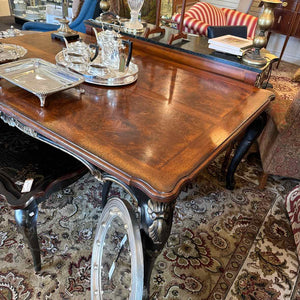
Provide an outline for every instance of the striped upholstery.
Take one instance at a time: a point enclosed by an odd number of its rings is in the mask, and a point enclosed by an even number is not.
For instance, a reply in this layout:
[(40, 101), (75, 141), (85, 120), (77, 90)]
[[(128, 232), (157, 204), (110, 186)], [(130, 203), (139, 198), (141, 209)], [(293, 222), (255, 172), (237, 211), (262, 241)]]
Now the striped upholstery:
[[(185, 12), (183, 23), (184, 31), (201, 35), (207, 36), (207, 27), (212, 26), (228, 26), (247, 25), (247, 34), (248, 38), (254, 39), (254, 37), (257, 21), (257, 17), (252, 16), (244, 13), (229, 9), (225, 8), (219, 8), (211, 4), (203, 2), (198, 2)], [(173, 16), (173, 20), (178, 24), (180, 23), (181, 15), (180, 13)]]
[[(197, 33), (200, 35), (207, 35), (207, 27), (214, 23), (217, 26), (222, 26), (226, 25), (226, 17), (223, 11), (219, 8), (208, 3), (202, 2), (198, 2), (189, 9), (185, 14), (183, 24), (185, 28), (185, 31), (193, 33)], [(174, 16), (174, 19), (179, 25), (181, 16), (182, 15), (178, 14)]]
[(258, 19), (257, 17), (227, 8), (221, 8), (224, 13), (226, 17), (228, 27), (229, 26), (239, 26), (246, 25), (247, 27), (247, 37), (251, 39), (253, 39), (255, 34), (256, 27)]

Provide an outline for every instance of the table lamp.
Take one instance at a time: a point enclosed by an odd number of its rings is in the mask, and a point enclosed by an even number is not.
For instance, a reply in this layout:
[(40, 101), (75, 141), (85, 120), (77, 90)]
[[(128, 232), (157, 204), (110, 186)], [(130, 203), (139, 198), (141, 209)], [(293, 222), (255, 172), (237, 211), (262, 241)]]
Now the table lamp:
[(266, 46), (267, 42), (267, 36), (265, 36), (265, 32), (273, 25), (274, 19), (274, 9), (277, 5), (283, 2), (279, 0), (263, 0), (262, 2), (264, 6), (264, 10), (260, 17), (259, 16), (258, 23), (259, 33), (254, 36), (253, 43), (253, 49), (246, 52), (242, 58), (243, 62), (250, 65), (261, 66), (265, 65), (267, 62), (266, 58), (261, 56), (260, 49)]

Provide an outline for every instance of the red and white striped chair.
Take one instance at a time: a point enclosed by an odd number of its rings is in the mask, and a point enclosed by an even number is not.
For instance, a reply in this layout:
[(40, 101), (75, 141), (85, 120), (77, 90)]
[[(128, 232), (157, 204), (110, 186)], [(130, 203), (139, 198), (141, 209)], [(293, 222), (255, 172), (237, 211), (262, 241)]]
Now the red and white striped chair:
[[(198, 2), (185, 12), (183, 23), (183, 31), (201, 35), (207, 36), (207, 28), (210, 26), (247, 26), (247, 38), (252, 39), (254, 38), (257, 22), (258, 18), (254, 16), (230, 9), (226, 8), (219, 8), (211, 4), (203, 2)], [(176, 23), (180, 24), (181, 14), (174, 14), (173, 19)]]

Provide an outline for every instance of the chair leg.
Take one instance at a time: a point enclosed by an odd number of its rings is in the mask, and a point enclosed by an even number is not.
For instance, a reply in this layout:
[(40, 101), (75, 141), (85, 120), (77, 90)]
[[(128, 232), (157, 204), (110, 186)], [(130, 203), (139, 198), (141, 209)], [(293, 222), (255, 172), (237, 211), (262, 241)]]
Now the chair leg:
[(260, 190), (264, 190), (267, 180), (268, 176), (268, 174), (264, 172), (263, 173), (260, 179), (259, 184), (259, 188)]
[(238, 165), (242, 159), (256, 139), (261, 133), (266, 123), (266, 113), (263, 112), (263, 113), (254, 120), (248, 127), (244, 135), (237, 148), (236, 149), (234, 156), (232, 159), (227, 171), (226, 180), (226, 188), (230, 190), (233, 190), (235, 185), (234, 180), (234, 174), (236, 170)]
[(16, 222), (27, 242), (31, 252), (33, 260), (35, 271), (41, 271), (41, 261), (40, 250), (37, 233), (37, 222), (38, 210), (38, 206), (34, 200), (29, 206), (23, 209), (19, 209), (15, 210), (15, 218)]

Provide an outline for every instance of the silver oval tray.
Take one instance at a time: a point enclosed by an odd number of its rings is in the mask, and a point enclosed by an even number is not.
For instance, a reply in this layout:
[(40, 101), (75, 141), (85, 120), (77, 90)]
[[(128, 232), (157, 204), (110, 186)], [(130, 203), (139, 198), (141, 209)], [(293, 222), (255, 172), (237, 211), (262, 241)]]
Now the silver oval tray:
[[(127, 71), (123, 72), (111, 71), (111, 73), (104, 76), (97, 76), (92, 74), (87, 71), (83, 72), (79, 72), (70, 68), (69, 69), (76, 72), (80, 74), (85, 78), (85, 82), (87, 82), (93, 84), (107, 86), (121, 86), (130, 84), (136, 81), (138, 77), (138, 66), (130, 61), (129, 67), (125, 70)], [(62, 66), (66, 68), (68, 68), (68, 64), (65, 60), (63, 54), (61, 50), (55, 57), (55, 58), (57, 65)]]
[(12, 44), (10, 44), (0, 43), (0, 63), (12, 61), (16, 60), (26, 55), (27, 51), (24, 47)]

